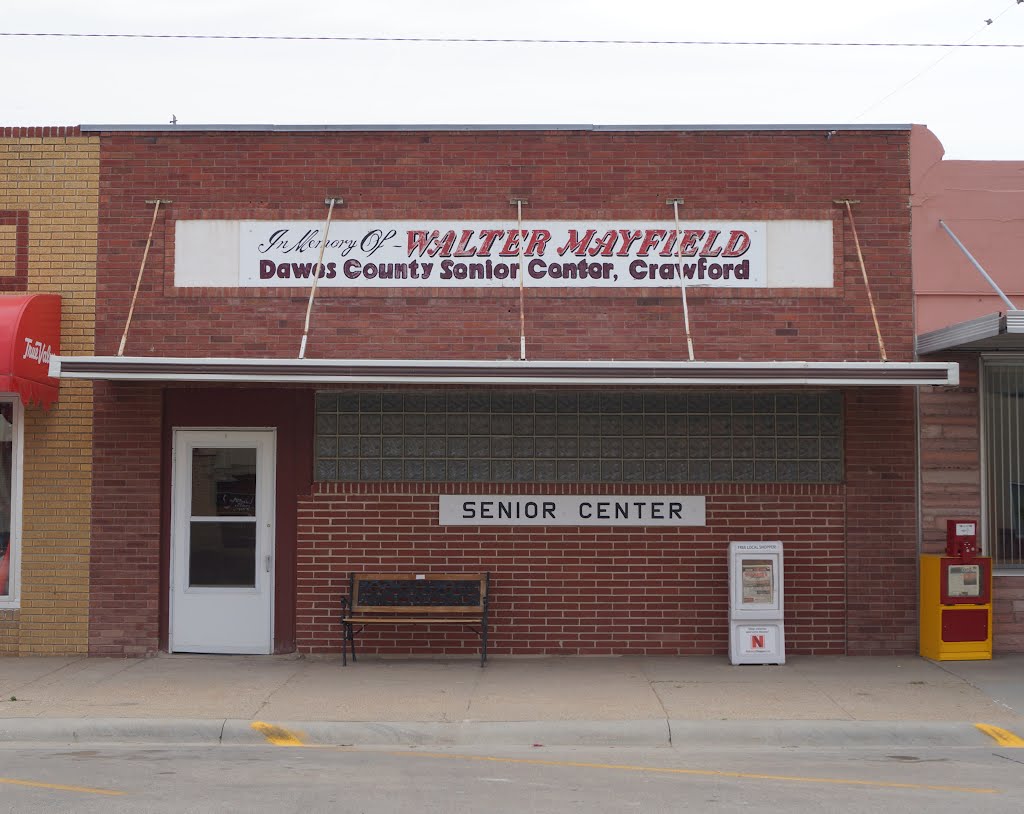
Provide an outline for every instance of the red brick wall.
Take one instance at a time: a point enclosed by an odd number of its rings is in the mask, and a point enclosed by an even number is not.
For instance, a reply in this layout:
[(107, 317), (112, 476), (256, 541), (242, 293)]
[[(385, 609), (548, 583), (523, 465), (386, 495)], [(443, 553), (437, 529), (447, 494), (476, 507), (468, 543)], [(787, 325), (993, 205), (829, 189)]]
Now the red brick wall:
[[(834, 290), (691, 289), (690, 317), (698, 359), (877, 360), (878, 348), (849, 225), (834, 199), (854, 198), (858, 230), (890, 359), (912, 359), (908, 132), (845, 132), (827, 141), (821, 133), (765, 132), (476, 132), (103, 134), (102, 138), (97, 353), (116, 351), (152, 216), (147, 199), (173, 200), (159, 220), (126, 354), (293, 356), (297, 351), (308, 295), (303, 292), (173, 288), (173, 237), (176, 218), (323, 219), (325, 194), (341, 194), (346, 201), (337, 218), (514, 218), (509, 196), (529, 199), (528, 218), (671, 219), (666, 197), (685, 196), (684, 218), (832, 218), (836, 224), (839, 270)], [(410, 296), (402, 291), (322, 289), (314, 312), (308, 357), (519, 358), (518, 290), (429, 290)], [(530, 358), (686, 358), (678, 292), (671, 290), (533, 290), (526, 288), (526, 325)]]
[(96, 384), (95, 393), (93, 511), (90, 577), (89, 653), (95, 655), (144, 655), (158, 651), (160, 593), (162, 588), (160, 555), (161, 393), (159, 386)]
[[(707, 494), (707, 527), (678, 529), (504, 528), (462, 529), (437, 526), (437, 487), (432, 485), (316, 484), (312, 496), (299, 498), (297, 645), (302, 652), (340, 652), (339, 599), (348, 592), (348, 571), (491, 570), (493, 583), (493, 646), (496, 653), (598, 654), (602, 653), (723, 654), (728, 650), (727, 550), (729, 541), (780, 540), (784, 543), (787, 651), (797, 654), (903, 654), (917, 651), (914, 399), (910, 389), (873, 389), (848, 392), (846, 404), (847, 485), (688, 485), (681, 487), (590, 487), (589, 492)], [(442, 627), (436, 635), (424, 638), (422, 631), (370, 629), (361, 636), (362, 647), (381, 652), (471, 652), (476, 639)], [(452, 485), (448, 493), (523, 493), (522, 486)], [(560, 492), (551, 485), (530, 487), (530, 493)]]
[[(912, 359), (908, 132), (843, 132), (828, 141), (819, 132), (481, 132), (143, 133), (102, 135), (96, 353), (115, 352), (153, 213), (146, 199), (173, 200), (156, 231), (126, 352), (130, 355), (289, 357), (298, 352), (307, 292), (172, 288), (174, 219), (321, 219), (327, 193), (344, 196), (344, 219), (513, 218), (509, 197), (527, 197), (529, 219), (670, 219), (666, 197), (685, 196), (684, 218), (832, 218), (836, 226), (837, 284), (830, 290), (691, 289), (691, 325), (698, 359), (876, 360), (879, 352), (848, 222), (833, 199), (858, 198), (854, 214), (890, 359)], [(338, 649), (337, 608), (344, 574), (351, 569), (440, 563), (495, 571), (495, 652), (724, 652), (726, 646), (725, 549), (731, 539), (781, 539), (787, 547), (788, 635), (791, 652), (911, 652), (916, 619), (913, 396), (909, 388), (848, 393), (847, 483), (843, 486), (687, 486), (689, 492), (710, 495), (707, 529), (440, 533), (434, 524), (435, 501), (422, 486), (319, 486), (299, 499), (297, 643), (302, 650)], [(149, 387), (100, 388), (97, 398), (96, 518), (93, 652), (146, 652), (158, 642), (159, 540), (159, 401)], [(417, 292), (327, 289), (318, 294), (308, 356), (340, 358), (519, 358), (518, 291), (471, 290)], [(526, 323), (531, 359), (682, 359), (686, 349), (678, 292), (643, 290), (557, 291), (527, 290)], [(407, 650), (410, 642), (378, 634), (382, 648)], [(432, 646), (469, 646), (447, 630)], [(132, 484), (129, 504), (121, 490)]]
[(918, 632), (915, 412), (914, 391), (909, 388), (866, 388), (850, 391), (847, 396), (846, 431), (847, 521), (847, 609), (848, 649), (849, 654), (896, 654), (916, 652)]
[[(349, 570), (491, 570), (494, 575), (494, 648), (496, 653), (724, 653), (728, 645), (726, 548), (731, 540), (782, 540), (786, 554), (787, 645), (790, 653), (905, 653), (916, 647), (916, 604), (913, 505), (904, 499), (913, 489), (913, 448), (903, 429), (913, 420), (911, 399), (900, 390), (880, 389), (847, 395), (847, 485), (689, 485), (679, 490), (667, 487), (589, 487), (589, 491), (708, 494), (708, 526), (696, 529), (443, 529), (437, 526), (435, 486), (318, 484), (310, 495), (298, 490), (298, 554), (282, 548), (278, 557), (297, 559), (297, 645), (305, 652), (339, 652), (337, 613)], [(161, 574), (159, 473), (160, 393), (152, 388), (104, 387), (97, 439), (96, 513), (90, 648), (96, 654), (153, 652), (159, 647)], [(434, 639), (389, 637), (383, 629), (365, 637), (365, 647), (389, 652), (470, 650), (472, 640), (443, 628)], [(521, 492), (518, 486), (452, 485), (447, 491)], [(543, 486), (530, 489), (550, 494), (559, 487)]]
[[(348, 593), (348, 571), (492, 572), (491, 649), (495, 654), (720, 654), (728, 651), (728, 542), (733, 541), (783, 540), (785, 546), (786, 646), (794, 653), (844, 653), (843, 595), (844, 569), (843, 487), (839, 486), (692, 486), (681, 489), (650, 488), (584, 489), (572, 493), (661, 494), (707, 494), (707, 528), (459, 528), (437, 526), (438, 488), (425, 485), (318, 484), (312, 496), (300, 502), (298, 640), (301, 651), (340, 653), (339, 599)], [(477, 637), (440, 626), (433, 635), (411, 629), (367, 629), (359, 638), (359, 649), (382, 652), (475, 652)], [(522, 486), (461, 486), (444, 491), (466, 493), (523, 493)], [(528, 489), (533, 494), (571, 492), (548, 486)]]

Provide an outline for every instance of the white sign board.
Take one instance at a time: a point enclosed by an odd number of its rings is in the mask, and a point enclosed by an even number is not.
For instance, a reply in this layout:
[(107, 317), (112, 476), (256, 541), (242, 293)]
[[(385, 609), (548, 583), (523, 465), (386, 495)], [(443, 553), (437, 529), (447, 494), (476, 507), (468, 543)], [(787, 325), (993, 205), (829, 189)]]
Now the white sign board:
[(599, 495), (577, 496), (555, 495), (440, 495), (438, 524), (464, 526), (706, 526), (705, 496), (632, 496)]
[(776, 622), (752, 623), (730, 623), (730, 659), (733, 664), (785, 664), (784, 631), (782, 621)]
[(329, 227), (322, 263), (319, 259), (324, 221), (210, 220), (176, 220), (174, 284), (179, 287), (305, 288), (318, 278), (320, 286), (350, 288), (518, 288), (521, 279), (528, 287), (594, 289), (679, 287), (681, 273), (688, 287), (799, 288), (832, 288), (835, 252), (832, 220), (724, 221), (683, 221), (677, 233), (675, 221), (529, 221), (520, 229), (514, 221), (376, 221), (335, 219)]

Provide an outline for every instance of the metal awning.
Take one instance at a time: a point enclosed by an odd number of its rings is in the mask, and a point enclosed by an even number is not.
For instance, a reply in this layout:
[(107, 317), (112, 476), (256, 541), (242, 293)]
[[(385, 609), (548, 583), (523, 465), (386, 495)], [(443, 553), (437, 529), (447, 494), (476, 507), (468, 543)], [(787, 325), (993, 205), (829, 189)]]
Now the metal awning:
[(999, 351), (1020, 352), (1024, 351), (1024, 311), (1016, 310), (1009, 310), (1003, 313), (994, 313), (918, 335), (916, 339), (916, 348), (919, 356), (944, 351)]
[(52, 357), (49, 374), (55, 378), (124, 381), (277, 383), (432, 384), (643, 386), (720, 385), (731, 386), (860, 386), (957, 385), (960, 379), (956, 362), (805, 362), (783, 361), (739, 362), (606, 361), (371, 360), (260, 359), (83, 356)]

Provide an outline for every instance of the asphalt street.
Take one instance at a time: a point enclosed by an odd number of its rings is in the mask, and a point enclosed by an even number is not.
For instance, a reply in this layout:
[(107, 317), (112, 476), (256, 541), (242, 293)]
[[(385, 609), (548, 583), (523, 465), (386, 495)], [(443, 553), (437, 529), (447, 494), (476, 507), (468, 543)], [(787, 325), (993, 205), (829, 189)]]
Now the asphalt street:
[(0, 812), (396, 812), (680, 812), (907, 812), (1024, 812), (1023, 655), (976, 664), (941, 664), (914, 657), (796, 658), (780, 667), (735, 667), (718, 658), (496, 659), (484, 669), (461, 659), (376, 659), (343, 668), (336, 659), (175, 656), (143, 660), (64, 658), (0, 658)]
[(844, 812), (870, 814), (911, 811), (992, 814), (1024, 810), (1023, 750), (980, 747), (900, 750), (869, 748), (822, 749), (767, 747), (752, 749), (627, 748), (403, 749), (258, 745), (254, 746), (142, 747), (1, 747), (0, 812), (170, 812), (195, 811), (298, 812), (496, 812), (680, 812)]

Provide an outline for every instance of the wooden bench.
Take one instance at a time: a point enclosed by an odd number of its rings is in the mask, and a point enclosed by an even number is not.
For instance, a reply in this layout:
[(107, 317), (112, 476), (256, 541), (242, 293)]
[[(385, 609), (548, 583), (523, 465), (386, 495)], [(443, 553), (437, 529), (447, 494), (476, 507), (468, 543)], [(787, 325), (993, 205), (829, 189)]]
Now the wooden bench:
[(487, 658), (489, 572), (480, 574), (400, 574), (350, 573), (350, 596), (342, 598), (341, 619), (343, 630), (343, 665), (347, 665), (347, 651), (351, 649), (352, 661), (356, 661), (355, 637), (365, 626), (378, 624), (405, 625), (455, 624), (469, 626), (481, 639), (480, 662), (483, 668)]

